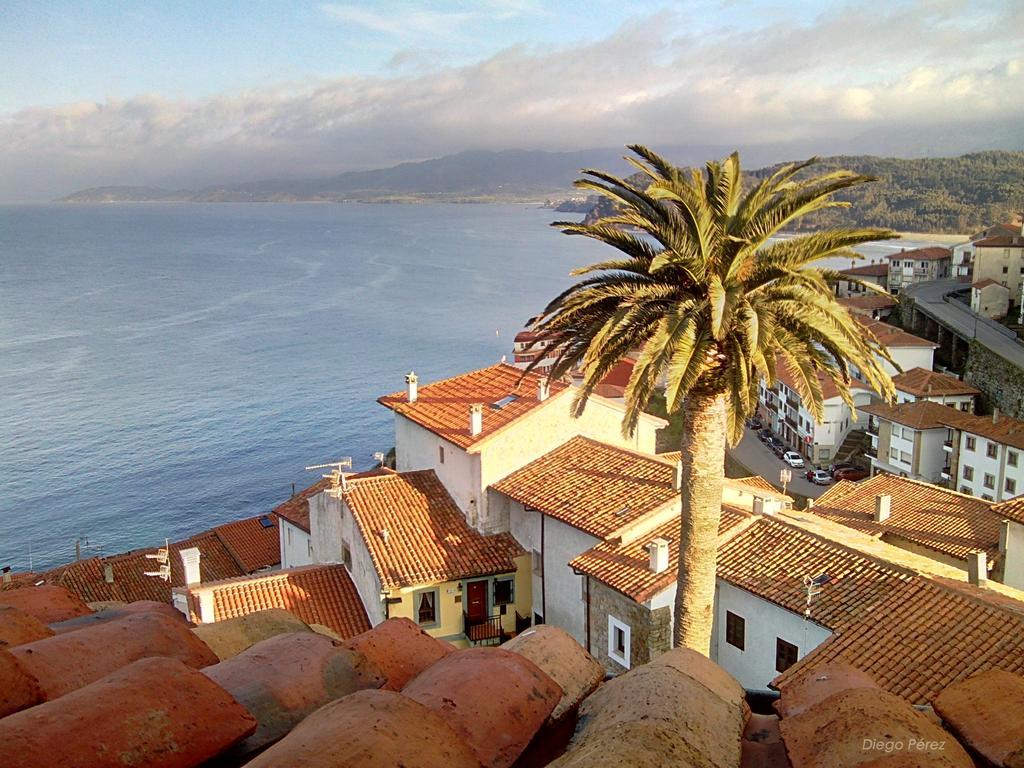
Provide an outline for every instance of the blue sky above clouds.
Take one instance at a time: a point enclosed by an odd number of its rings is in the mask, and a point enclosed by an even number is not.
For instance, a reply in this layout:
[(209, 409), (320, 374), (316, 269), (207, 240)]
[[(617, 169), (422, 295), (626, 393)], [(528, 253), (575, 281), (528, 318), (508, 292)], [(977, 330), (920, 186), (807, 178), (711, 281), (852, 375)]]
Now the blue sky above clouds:
[(318, 175), (477, 148), (571, 149), (642, 141), (657, 144), (782, 141), (802, 137), (848, 136), (880, 127), (1024, 117), (1024, 5), (1016, 0), (917, 0), (838, 3), (711, 0), (681, 3), (506, 0), (466, 2), (42, 2), (9, 0), (0, 5), (0, 115), (0, 200), (47, 196), (94, 183), (142, 183), (184, 186), (279, 176)]

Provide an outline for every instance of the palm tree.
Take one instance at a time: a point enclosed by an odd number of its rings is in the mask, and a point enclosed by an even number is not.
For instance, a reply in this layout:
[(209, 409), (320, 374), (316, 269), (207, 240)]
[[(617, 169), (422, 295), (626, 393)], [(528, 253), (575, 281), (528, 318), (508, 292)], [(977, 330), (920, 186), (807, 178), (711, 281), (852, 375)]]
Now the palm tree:
[(575, 416), (582, 413), (594, 388), (624, 355), (639, 350), (625, 393), (624, 434), (631, 435), (660, 380), (665, 382), (665, 401), (670, 414), (682, 413), (682, 503), (677, 594), (675, 602), (674, 643), (709, 653), (726, 442), (739, 442), (745, 419), (756, 412), (759, 380), (775, 384), (778, 361), (788, 367), (804, 404), (819, 422), (823, 419), (822, 377), (832, 379), (844, 401), (853, 409), (849, 388), (851, 365), (865, 382), (888, 401), (894, 396), (892, 383), (875, 356), (889, 357), (877, 340), (836, 301), (830, 286), (840, 274), (813, 264), (829, 255), (859, 258), (851, 246), (897, 236), (889, 230), (836, 228), (777, 240), (774, 236), (815, 211), (849, 204), (833, 200), (834, 193), (874, 180), (845, 170), (813, 176), (807, 171), (816, 160), (786, 165), (744, 191), (738, 154), (689, 172), (676, 167), (642, 145), (629, 146), (637, 158), (626, 157), (646, 177), (647, 187), (593, 169), (575, 184), (614, 201), (617, 211), (592, 223), (554, 222), (566, 234), (587, 236), (619, 250), (617, 257), (573, 271), (573, 275), (589, 275), (555, 298), (530, 324), (533, 330), (558, 335), (563, 341), (550, 376), (556, 379), (578, 367), (584, 376), (573, 405)]

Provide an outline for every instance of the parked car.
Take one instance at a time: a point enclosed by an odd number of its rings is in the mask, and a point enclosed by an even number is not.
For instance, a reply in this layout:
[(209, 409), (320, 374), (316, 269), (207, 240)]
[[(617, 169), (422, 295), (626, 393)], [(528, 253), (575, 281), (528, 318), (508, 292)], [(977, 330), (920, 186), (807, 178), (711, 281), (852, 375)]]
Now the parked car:
[(775, 452), (779, 455), (786, 450), (785, 446), (782, 441), (770, 434), (765, 441), (765, 445), (771, 450)]
[(793, 468), (804, 468), (804, 463), (803, 459), (799, 454), (794, 451), (785, 451), (782, 456), (783, 461)]
[(855, 465), (847, 463), (839, 463), (830, 465), (829, 470), (830, 474), (834, 477), (837, 472), (850, 469), (858, 469)]
[(806, 478), (811, 482), (818, 485), (829, 485), (834, 481), (827, 471), (819, 469), (815, 470), (811, 470), (806, 473)]
[(761, 430), (763, 427), (763, 422), (757, 417), (753, 417), (746, 420), (746, 426), (754, 430)]
[(770, 430), (765, 428), (758, 431), (758, 437), (762, 442), (769, 443), (769, 441), (773, 439), (773, 436)]
[(859, 481), (868, 477), (869, 473), (862, 469), (853, 467), (837, 470), (833, 476), (835, 480)]

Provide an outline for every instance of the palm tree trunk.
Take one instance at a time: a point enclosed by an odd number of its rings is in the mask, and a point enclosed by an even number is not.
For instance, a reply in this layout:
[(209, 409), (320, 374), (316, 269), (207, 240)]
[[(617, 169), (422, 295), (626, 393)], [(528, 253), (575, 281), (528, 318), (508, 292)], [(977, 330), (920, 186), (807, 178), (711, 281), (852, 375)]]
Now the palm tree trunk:
[(682, 502), (678, 571), (674, 621), (674, 646), (691, 648), (705, 655), (710, 653), (715, 587), (718, 530), (721, 510), (726, 434), (726, 399), (724, 395), (702, 395), (694, 393), (686, 397), (683, 407), (681, 498)]

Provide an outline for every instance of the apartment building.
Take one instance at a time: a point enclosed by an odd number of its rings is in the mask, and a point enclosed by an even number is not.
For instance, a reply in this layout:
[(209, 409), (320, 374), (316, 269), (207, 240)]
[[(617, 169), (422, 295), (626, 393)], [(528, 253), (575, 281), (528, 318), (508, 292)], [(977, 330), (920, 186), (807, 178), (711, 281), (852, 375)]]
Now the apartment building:
[(857, 266), (855, 261), (849, 269), (839, 270), (844, 276), (848, 276), (854, 280), (838, 280), (835, 287), (837, 297), (842, 298), (857, 296), (870, 295), (874, 292), (859, 283), (863, 282), (870, 283), (884, 289), (888, 289), (888, 280), (889, 264), (883, 261)]
[(887, 284), (891, 293), (897, 293), (908, 285), (924, 282), (949, 278), (951, 274), (951, 265), (952, 253), (950, 249), (939, 247), (928, 247), (910, 250), (904, 249), (887, 257), (889, 261)]
[(960, 414), (955, 418), (947, 418), (950, 431), (945, 449), (949, 455), (949, 487), (956, 487), (962, 492), (991, 501), (999, 502), (1013, 498), (1024, 492), (1024, 422), (1002, 415), (997, 411), (990, 416)]
[(866, 406), (862, 410), (868, 415), (867, 430), (872, 443), (868, 450), (873, 474), (883, 472), (933, 483), (943, 483), (943, 473), (948, 472), (947, 455), (943, 447), (948, 438), (949, 431), (945, 420), (951, 410), (948, 406), (926, 400), (899, 403), (892, 406), (880, 403)]
[(892, 377), (897, 403), (914, 402), (924, 400), (950, 406), (962, 412), (974, 413), (975, 408), (975, 398), (981, 394), (980, 390), (950, 374), (933, 371), (922, 367), (915, 367), (906, 370)]

